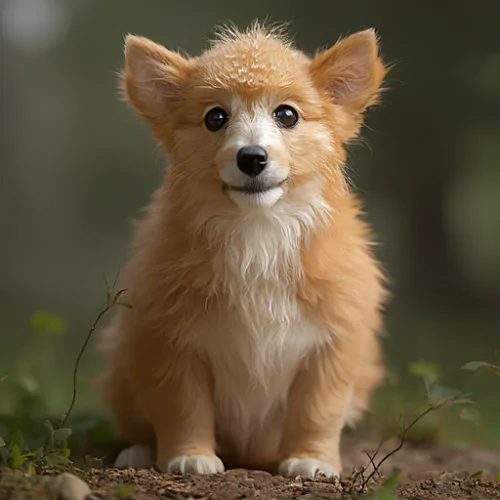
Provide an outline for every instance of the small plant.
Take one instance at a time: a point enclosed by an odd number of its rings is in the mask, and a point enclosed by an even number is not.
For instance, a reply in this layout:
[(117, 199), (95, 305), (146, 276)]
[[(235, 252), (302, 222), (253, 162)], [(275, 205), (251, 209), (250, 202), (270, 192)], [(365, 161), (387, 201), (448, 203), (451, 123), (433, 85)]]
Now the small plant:
[(114, 281), (113, 285), (110, 287), (105, 276), (104, 275), (104, 280), (106, 288), (106, 302), (102, 309), (99, 313), (90, 329), (79, 353), (74, 367), (73, 376), (73, 396), (69, 408), (62, 421), (62, 425), (64, 425), (72, 411), (76, 401), (77, 391), (77, 379), (79, 364), (97, 326), (104, 315), (115, 306), (123, 306), (130, 309), (132, 308), (131, 304), (120, 301), (121, 298), (126, 291), (126, 289), (122, 289), (115, 293), (114, 291), (118, 277), (118, 273)]
[[(493, 373), (498, 376), (500, 376), (500, 366), (492, 364), (487, 362), (481, 361), (471, 361), (462, 366), (462, 369), (472, 371), (484, 370), (489, 371)], [(496, 355), (500, 363), (500, 351), (496, 351)]]
[[(420, 391), (411, 390), (411, 404), (407, 405), (409, 400), (402, 395), (402, 389), (398, 386), (396, 393), (392, 388), (387, 387), (381, 399), (377, 401), (376, 414), (381, 438), (387, 440), (399, 434), (403, 424), (402, 416), (409, 413), (417, 415), (425, 410), (430, 404), (434, 404), (448, 398), (461, 395), (461, 391), (450, 387), (446, 383), (441, 367), (432, 363), (421, 361), (415, 361), (408, 366), (408, 372), (419, 380)], [(480, 416), (474, 407), (458, 407), (454, 405), (450, 405), (437, 412), (430, 413), (409, 430), (406, 437), (407, 442), (418, 445), (441, 442), (452, 442), (457, 445), (465, 446), (469, 443), (458, 442), (458, 438), (463, 435), (462, 431), (469, 435), (477, 435), (478, 424), (480, 420)]]
[(37, 468), (50, 466), (63, 469), (72, 462), (69, 460), (70, 452), (67, 446), (67, 441), (71, 433), (71, 429), (62, 428), (55, 430), (50, 422), (45, 421), (46, 435), (44, 445), (34, 450), (29, 450), (20, 432), (15, 430), (11, 435), (8, 444), (2, 438), (0, 442), (0, 467), (9, 470), (14, 470), (23, 469), (30, 477), (36, 473)]
[[(94, 321), (80, 350), (73, 371), (73, 389), (72, 398), (68, 409), (64, 416), (55, 424), (48, 420), (37, 420), (32, 427), (38, 430), (43, 429), (41, 436), (34, 440), (37, 444), (28, 443), (24, 438), (20, 430), (15, 430), (7, 436), (0, 436), (0, 470), (21, 470), (31, 477), (38, 471), (49, 466), (63, 471), (73, 466), (67, 441), (72, 434), (72, 429), (64, 427), (76, 403), (77, 391), (77, 379), (79, 364), (95, 330), (102, 317), (111, 309), (116, 306), (133, 307), (129, 304), (122, 302), (121, 298), (126, 290), (120, 290), (115, 293), (114, 289), (117, 279), (110, 288), (106, 280), (106, 302)], [(38, 384), (36, 380), (28, 376), (21, 379), (20, 392), (23, 396), (20, 415), (21, 421), (25, 414), (31, 419), (40, 417), (43, 412), (40, 403), (40, 399), (36, 390)], [(31, 318), (31, 325), (34, 330), (46, 334), (58, 334), (63, 332), (65, 328), (65, 321), (53, 314), (45, 312), (38, 312)], [(7, 376), (1, 376), (0, 383), (5, 380)], [(28, 407), (34, 411), (25, 411)]]
[[(359, 469), (355, 470), (351, 478), (351, 493), (361, 493), (367, 489), (377, 477), (381, 478), (380, 469), (385, 462), (403, 448), (412, 430), (426, 417), (445, 407), (460, 404), (473, 404), (470, 394), (463, 394), (454, 389), (448, 388), (441, 384), (441, 372), (438, 366), (423, 362), (418, 362), (410, 365), (410, 372), (423, 379), (426, 395), (427, 407), (418, 414), (409, 424), (403, 423), (401, 432), (394, 448), (388, 452), (381, 458), (379, 458), (382, 446), (387, 441), (389, 436), (381, 441), (373, 454), (366, 452), (370, 463)], [(383, 482), (381, 486), (368, 493), (366, 498), (381, 500), (396, 500), (397, 497), (394, 492), (398, 484), (399, 472), (397, 470)], [(367, 473), (371, 466), (371, 472)]]
[(380, 475), (379, 470), (383, 463), (397, 452), (402, 449), (407, 439), (407, 435), (412, 428), (427, 415), (449, 405), (458, 404), (473, 404), (469, 394), (462, 394), (460, 395), (452, 396), (429, 405), (426, 409), (415, 418), (408, 425), (404, 425), (401, 434), (400, 433), (398, 444), (381, 459), (377, 462), (375, 461), (384, 442), (382, 441), (376, 451), (372, 456), (368, 455), (371, 462), (364, 468), (363, 473), (368, 469), (369, 465), (372, 465), (373, 470), (366, 478), (362, 475), (363, 480), (362, 480), (360, 489), (363, 490), (368, 486), (370, 482), (376, 475)]

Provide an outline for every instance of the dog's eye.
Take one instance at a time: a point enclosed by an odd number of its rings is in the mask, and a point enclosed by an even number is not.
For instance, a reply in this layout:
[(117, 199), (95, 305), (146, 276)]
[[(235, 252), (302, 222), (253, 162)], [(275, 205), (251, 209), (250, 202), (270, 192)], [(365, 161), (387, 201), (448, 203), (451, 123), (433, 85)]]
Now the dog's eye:
[(279, 125), (285, 128), (292, 128), (298, 122), (299, 116), (296, 110), (290, 106), (286, 105), (280, 105), (273, 113), (273, 118), (277, 121)]
[(225, 125), (228, 120), (228, 115), (223, 109), (219, 107), (215, 107), (208, 112), (205, 117), (205, 124), (208, 130), (214, 132), (218, 131)]

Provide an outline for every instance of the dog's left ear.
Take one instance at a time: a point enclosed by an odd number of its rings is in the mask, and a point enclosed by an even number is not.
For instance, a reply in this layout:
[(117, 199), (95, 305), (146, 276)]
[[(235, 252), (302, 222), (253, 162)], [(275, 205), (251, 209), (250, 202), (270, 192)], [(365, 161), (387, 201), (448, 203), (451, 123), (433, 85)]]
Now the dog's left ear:
[(316, 86), (332, 98), (333, 103), (340, 105), (347, 111), (357, 114), (361, 113), (369, 106), (376, 103), (380, 92), (380, 87), (387, 70), (378, 54), (378, 47), (376, 33), (372, 28), (352, 35), (338, 42), (330, 48), (316, 55), (310, 64), (310, 74)]

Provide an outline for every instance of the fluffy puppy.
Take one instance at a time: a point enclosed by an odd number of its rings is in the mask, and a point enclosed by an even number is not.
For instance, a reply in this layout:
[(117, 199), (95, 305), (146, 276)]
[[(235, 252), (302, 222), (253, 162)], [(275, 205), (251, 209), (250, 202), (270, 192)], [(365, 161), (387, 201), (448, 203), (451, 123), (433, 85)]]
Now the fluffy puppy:
[(339, 475), (341, 471), (339, 443), (343, 426), (354, 421), (367, 406), (370, 393), (382, 378), (378, 334), (381, 329), (381, 306), (385, 297), (382, 274), (372, 255), (369, 228), (359, 217), (362, 209), (349, 188), (344, 169), (346, 155), (344, 146), (358, 135), (365, 109), (377, 101), (385, 69), (379, 57), (374, 30), (359, 32), (310, 57), (295, 49), (282, 33), (254, 26), (244, 32), (225, 29), (200, 57), (187, 58), (145, 38), (128, 36), (125, 42), (124, 95), (142, 119), (146, 121), (170, 158), (163, 182), (135, 228), (131, 256), (122, 277), (133, 309), (120, 309), (102, 339), (102, 349), (107, 358), (107, 370), (101, 379), (104, 400), (114, 417), (121, 437), (132, 445), (117, 457), (117, 467), (156, 467), (160, 470), (181, 473), (218, 473), (231, 466), (273, 470), (287, 476)]

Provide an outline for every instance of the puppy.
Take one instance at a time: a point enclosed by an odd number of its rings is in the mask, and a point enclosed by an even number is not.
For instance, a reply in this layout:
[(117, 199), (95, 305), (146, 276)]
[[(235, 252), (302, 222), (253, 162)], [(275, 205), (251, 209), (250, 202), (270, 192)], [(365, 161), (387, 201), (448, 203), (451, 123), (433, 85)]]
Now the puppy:
[(122, 276), (132, 310), (120, 309), (101, 340), (108, 367), (102, 378), (103, 399), (114, 417), (120, 436), (132, 446), (117, 456), (116, 467), (156, 467), (162, 472), (215, 474), (230, 466), (271, 470), (291, 477), (338, 476), (341, 471), (339, 443), (343, 425), (353, 423), (367, 407), (370, 392), (382, 379), (379, 340), (382, 307), (385, 297), (383, 275), (371, 252), (370, 230), (361, 219), (361, 206), (350, 191), (345, 172), (345, 145), (357, 136), (366, 108), (376, 103), (386, 70), (378, 54), (375, 31), (357, 32), (311, 58), (294, 48), (280, 31), (254, 26), (243, 32), (226, 28), (200, 57), (186, 58), (144, 38), (129, 35), (125, 42), (124, 95), (170, 156), (163, 182), (135, 228), (130, 259)]

